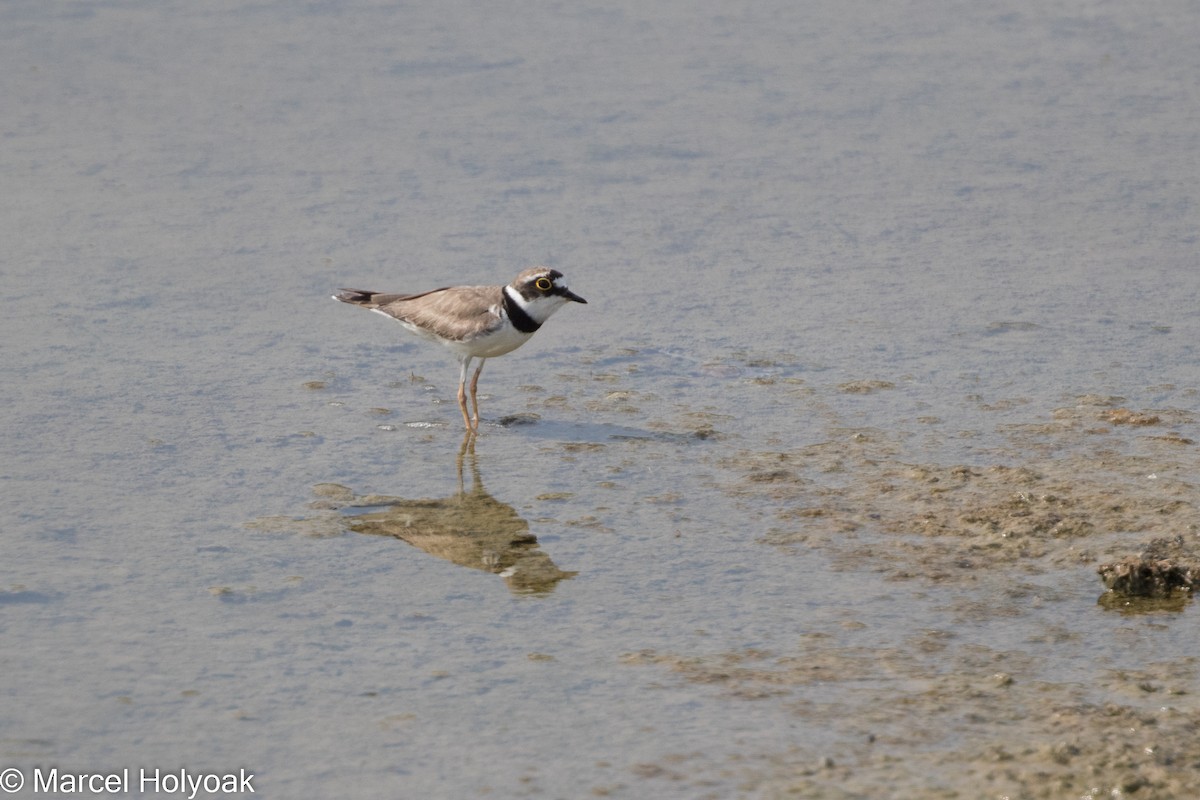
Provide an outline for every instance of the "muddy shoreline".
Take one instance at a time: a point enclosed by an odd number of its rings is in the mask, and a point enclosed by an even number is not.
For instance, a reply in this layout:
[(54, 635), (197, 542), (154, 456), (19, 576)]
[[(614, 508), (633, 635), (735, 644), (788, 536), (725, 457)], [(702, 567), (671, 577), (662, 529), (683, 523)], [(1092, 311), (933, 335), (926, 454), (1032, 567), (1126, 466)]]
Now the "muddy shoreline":
[[(1118, 614), (1132, 626), (1157, 626), (1162, 616), (1196, 612), (1187, 586), (1139, 590), (1111, 577), (1116, 565), (1152, 560), (1186, 570), (1200, 562), (1195, 416), (1176, 409), (1127, 409), (1118, 398), (1086, 396), (1042, 420), (1006, 428), (1011, 447), (996, 463), (964, 465), (912, 463), (901, 440), (870, 429), (843, 429), (828, 441), (791, 450), (745, 451), (721, 457), (721, 468), (735, 477), (721, 486), (751, 516), (760, 516), (770, 528), (761, 541), (798, 560), (809, 550), (828, 556), (837, 572), (873, 571), (932, 596), (943, 596), (964, 627), (1004, 617), (1027, 627), (1028, 650), (990, 648), (962, 641), (954, 630), (929, 630), (898, 648), (873, 648), (868, 625), (847, 621), (847, 636), (856, 646), (804, 636), (791, 652), (750, 650), (702, 655), (646, 651), (624, 654), (625, 664), (664, 671), (684, 682), (711, 686), (734, 702), (784, 704), (799, 724), (830, 731), (828, 750), (790, 748), (751, 764), (723, 765), (741, 776), (746, 795), (761, 797), (856, 798), (903, 796), (937, 798), (1200, 797), (1200, 658), (1161, 659), (1152, 651), (1132, 654), (1140, 669), (1107, 669), (1099, 686), (1042, 679), (1037, 651), (1080, 639), (1069, 618), (1050, 629), (1032, 620), (1025, 608), (1055, 603), (1054, 581), (1088, 582), (1097, 597), (1096, 614)], [(679, 765), (663, 773), (685, 781), (688, 770)], [(1119, 637), (1097, 649), (1125, 647)]]

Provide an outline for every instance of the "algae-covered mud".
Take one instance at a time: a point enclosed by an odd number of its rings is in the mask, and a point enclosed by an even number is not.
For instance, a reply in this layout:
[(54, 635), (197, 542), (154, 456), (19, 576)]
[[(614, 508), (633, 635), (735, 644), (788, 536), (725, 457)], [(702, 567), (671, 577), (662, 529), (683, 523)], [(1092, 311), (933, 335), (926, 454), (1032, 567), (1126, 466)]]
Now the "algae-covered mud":
[[(1195, 442), (1183, 433), (1195, 430), (1195, 419), (1189, 412), (1134, 413), (1115, 406), (1120, 399), (1083, 397), (1076, 406), (1049, 411), (1050, 422), (1006, 427), (997, 432), (1010, 442), (992, 463), (945, 465), (909, 462), (894, 430), (841, 430), (836, 439), (788, 451), (742, 452), (722, 464), (745, 475), (741, 482), (727, 487), (731, 495), (749, 498), (760, 511), (765, 503), (775, 509), (775, 524), (765, 540), (778, 545), (810, 545), (835, 551), (849, 565), (874, 557), (890, 576), (936, 582), (972, 582), (1002, 566), (1029, 573), (1122, 555), (1136, 542), (1175, 536), (1183, 561), (1196, 558), (1190, 534), (1200, 529), (1195, 478)], [(1129, 423), (1144, 427), (1129, 436), (1118, 428)]]
[[(1180, 410), (1129, 411), (1115, 398), (1081, 397), (1075, 405), (1047, 411), (1047, 421), (1004, 427), (1004, 458), (968, 466), (912, 463), (894, 430), (841, 430), (835, 439), (793, 450), (741, 452), (721, 462), (741, 477), (723, 487), (770, 529), (760, 540), (800, 559), (806, 549), (828, 553), (834, 570), (873, 571), (937, 596), (965, 627), (1000, 616), (1021, 629), (1014, 650), (963, 642), (953, 629), (916, 634), (903, 647), (842, 646), (816, 639), (788, 653), (744, 651), (704, 657), (647, 652), (630, 655), (630, 662), (668, 668), (684, 680), (712, 684), (733, 698), (787, 703), (801, 722), (834, 728), (849, 741), (834, 754), (803, 750), (784, 753), (751, 779), (768, 796), (825, 797), (1080, 797), (1125, 796), (1188, 797), (1200, 792), (1200, 708), (1195, 635), (1187, 631), (1171, 657), (1135, 646), (1126, 627), (1100, 633), (1094, 623), (1051, 611), (1064, 596), (1087, 587), (1106, 613), (1141, 614), (1134, 624), (1157, 627), (1156, 616), (1190, 612), (1195, 565), (1200, 563), (1200, 512), (1194, 415)], [(1076, 671), (1066, 660), (1085, 658), (1103, 665), (1107, 654), (1141, 664), (1140, 669), (1097, 669), (1084, 681), (1052, 676)], [(813, 687), (833, 687), (834, 701), (823, 700)]]

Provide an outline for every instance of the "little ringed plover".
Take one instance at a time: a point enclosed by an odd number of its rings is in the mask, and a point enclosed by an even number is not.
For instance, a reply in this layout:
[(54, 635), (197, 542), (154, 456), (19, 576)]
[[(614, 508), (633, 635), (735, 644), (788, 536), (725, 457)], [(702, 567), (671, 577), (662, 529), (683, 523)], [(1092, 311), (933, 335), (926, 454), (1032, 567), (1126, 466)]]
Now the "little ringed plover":
[[(457, 397), (467, 431), (477, 431), (479, 423), (477, 392), (478, 379), (486, 359), (509, 353), (525, 343), (556, 310), (569, 301), (586, 304), (586, 300), (567, 289), (560, 271), (544, 267), (535, 267), (523, 271), (508, 286), (454, 286), (411, 295), (386, 294), (354, 289), (342, 289), (333, 299), (368, 309), (396, 320), (412, 333), (450, 348), (460, 362), (460, 376)], [(472, 360), (479, 358), (479, 362), (469, 385), (473, 419), (468, 414), (466, 399), (467, 374)]]

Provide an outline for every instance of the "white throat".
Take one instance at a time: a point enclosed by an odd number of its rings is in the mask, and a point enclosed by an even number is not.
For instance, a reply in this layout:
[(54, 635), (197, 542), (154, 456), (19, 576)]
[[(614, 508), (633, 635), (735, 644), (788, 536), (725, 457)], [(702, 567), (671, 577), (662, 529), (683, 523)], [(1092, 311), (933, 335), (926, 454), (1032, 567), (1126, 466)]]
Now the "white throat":
[(541, 296), (528, 300), (510, 286), (505, 286), (503, 290), (507, 297), (539, 325), (543, 323), (567, 301), (563, 296), (555, 295)]

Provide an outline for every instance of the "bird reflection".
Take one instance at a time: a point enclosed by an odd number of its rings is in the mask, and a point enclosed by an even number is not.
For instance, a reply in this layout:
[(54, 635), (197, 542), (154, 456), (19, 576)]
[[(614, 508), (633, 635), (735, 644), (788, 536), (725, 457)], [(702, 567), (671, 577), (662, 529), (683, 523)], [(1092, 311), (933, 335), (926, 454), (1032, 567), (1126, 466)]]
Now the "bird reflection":
[[(544, 594), (552, 591), (559, 581), (573, 577), (577, 573), (560, 570), (547, 555), (539, 549), (536, 537), (530, 532), (528, 522), (519, 516), (513, 507), (497, 500), (484, 489), (475, 452), (475, 438), (467, 434), (457, 456), (458, 492), (448, 498), (411, 500), (389, 497), (369, 504), (375, 511), (343, 517), (343, 523), (355, 532), (396, 537), (430, 554), (462, 566), (494, 573), (502, 577), (512, 592), (522, 594)], [(463, 475), (464, 460), (469, 460), (473, 485), (469, 491), (464, 490)]]

